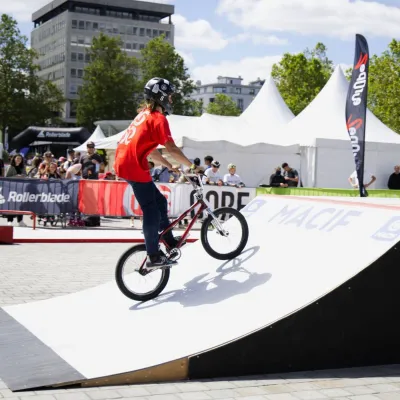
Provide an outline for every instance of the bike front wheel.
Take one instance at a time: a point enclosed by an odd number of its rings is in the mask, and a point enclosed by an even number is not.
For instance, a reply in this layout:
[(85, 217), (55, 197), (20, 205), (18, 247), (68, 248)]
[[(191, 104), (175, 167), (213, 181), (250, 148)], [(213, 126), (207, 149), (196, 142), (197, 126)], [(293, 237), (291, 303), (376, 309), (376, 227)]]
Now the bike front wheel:
[(214, 210), (206, 219), (203, 223), (201, 229), (201, 241), (204, 248), (207, 253), (214, 258), (221, 260), (230, 260), (240, 255), (247, 243), (249, 235), (249, 230), (247, 222), (242, 213), (235, 209), (230, 207), (225, 207)]
[(147, 273), (143, 273), (142, 267), (146, 261), (147, 254), (145, 244), (139, 244), (129, 249), (122, 255), (117, 264), (115, 272), (115, 277), (117, 285), (121, 292), (130, 299), (143, 302), (148, 301), (158, 296), (164, 289), (168, 282), (170, 274), (170, 270), (165, 268), (153, 270)]

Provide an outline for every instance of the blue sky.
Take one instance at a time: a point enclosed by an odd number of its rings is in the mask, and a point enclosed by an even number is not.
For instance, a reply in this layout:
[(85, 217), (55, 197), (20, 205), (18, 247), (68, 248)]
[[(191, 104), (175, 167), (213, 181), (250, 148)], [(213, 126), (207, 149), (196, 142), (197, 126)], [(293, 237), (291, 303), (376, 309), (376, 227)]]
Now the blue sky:
[[(371, 54), (380, 54), (386, 49), (392, 38), (400, 39), (400, 0), (224, 0), (158, 0), (156, 1), (175, 5), (175, 13), (173, 20), (176, 28), (175, 46), (184, 58), (193, 78), (204, 83), (215, 81), (218, 75), (242, 76), (245, 83), (258, 77), (265, 78), (269, 73), (273, 63), (278, 62), (283, 53), (288, 52), (295, 53), (314, 46), (318, 41), (323, 42), (328, 48), (328, 56), (337, 64), (350, 65), (354, 60), (354, 33), (362, 33), (367, 37)], [(47, 0), (0, 0), (0, 10), (11, 14), (18, 20), (21, 31), (28, 36), (32, 26), (30, 16), (33, 11), (48, 2)]]

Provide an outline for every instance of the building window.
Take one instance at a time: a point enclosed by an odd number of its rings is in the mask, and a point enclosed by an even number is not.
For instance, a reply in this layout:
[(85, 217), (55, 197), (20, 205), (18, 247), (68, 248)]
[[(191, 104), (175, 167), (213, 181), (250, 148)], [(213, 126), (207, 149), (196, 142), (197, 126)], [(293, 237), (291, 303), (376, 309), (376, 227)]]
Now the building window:
[(126, 49), (127, 49), (131, 50), (132, 48), (132, 44), (130, 43), (126, 43)]
[(76, 69), (72, 68), (74, 69), (71, 69), (71, 77), (76, 77), (77, 74)]
[(170, 39), (170, 32), (168, 31), (165, 32), (166, 36), (166, 39)]
[(72, 29), (76, 29), (77, 27), (77, 20), (72, 20)]
[(243, 99), (238, 99), (237, 101), (237, 105), (240, 110), (243, 111)]
[(211, 103), (213, 103), (215, 99), (216, 98), (210, 98), (209, 101)]
[(78, 24), (78, 26), (80, 30), (84, 30), (85, 28), (85, 21), (79, 21)]
[(133, 50), (137, 50), (137, 43), (132, 43), (132, 48)]
[(82, 36), (78, 36), (78, 44), (84, 44), (85, 38)]
[(137, 27), (133, 27), (133, 33), (132, 34), (136, 36), (138, 35), (138, 28)]
[(73, 84), (71, 84), (70, 87), (69, 93), (72, 94), (77, 94), (77, 85)]
[(150, 29), (146, 29), (146, 35), (147, 37), (151, 37), (152, 33), (152, 30)]
[(235, 89), (235, 93), (237, 94), (241, 94), (241, 88), (236, 87)]
[(140, 34), (139, 32), (140, 36), (144, 36), (145, 34), (145, 29), (144, 28), (140, 28)]
[(87, 53), (85, 55), (85, 61), (86, 63), (90, 63), (90, 55), (91, 54)]
[(78, 74), (78, 78), (82, 78), (83, 76), (83, 70), (81, 69), (79, 69), (77, 70)]
[(84, 42), (85, 40), (85, 44), (87, 45), (91, 45), (92, 43), (92, 38), (90, 36), (86, 36)]
[(121, 25), (119, 28), (121, 34), (126, 34), (126, 27), (125, 25)]
[(255, 89), (250, 89), (249, 91), (249, 95), (255, 95)]
[(71, 61), (73, 62), (77, 61), (77, 53), (73, 52), (71, 54)]
[(98, 31), (99, 29), (99, 24), (97, 22), (93, 22), (93, 23), (92, 27), (93, 31)]
[(92, 30), (92, 22), (88, 21), (85, 22), (86, 28), (86, 30)]
[(145, 45), (144, 44), (140, 44), (139, 49), (141, 50), (145, 48)]
[(76, 44), (77, 42), (77, 36), (73, 35), (71, 37), (71, 42), (72, 44)]
[(78, 61), (79, 61), (83, 62), (84, 60), (84, 54), (82, 53), (78, 53)]

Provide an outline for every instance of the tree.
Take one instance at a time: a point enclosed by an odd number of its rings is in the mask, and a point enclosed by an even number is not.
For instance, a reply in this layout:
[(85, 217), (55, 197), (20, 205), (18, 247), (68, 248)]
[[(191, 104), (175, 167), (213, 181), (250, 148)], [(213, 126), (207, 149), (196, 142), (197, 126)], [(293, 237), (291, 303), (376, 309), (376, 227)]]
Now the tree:
[(394, 39), (390, 42), (388, 50), (383, 52), (381, 56), (374, 55), (370, 60), (369, 73), (368, 100), (368, 106), (373, 113), (386, 125), (398, 133), (400, 133), (400, 111), (398, 103), (400, 96), (400, 42)]
[[(368, 98), (367, 105), (371, 112), (377, 117), (386, 125), (396, 132), (400, 134), (400, 110), (396, 101), (400, 96), (400, 41), (393, 39), (388, 46), (388, 50), (384, 51), (381, 56), (374, 55), (370, 58), (368, 84)], [(351, 80), (353, 68), (351, 67), (345, 71), (347, 81)]]
[(94, 121), (101, 119), (117, 120), (120, 119), (133, 119), (137, 112), (137, 105), (138, 101), (136, 96), (137, 86), (138, 62), (136, 58), (128, 56), (126, 52), (121, 49), (123, 41), (119, 38), (109, 37), (100, 32), (100, 35), (94, 38), (91, 46), (88, 52), (90, 59), (90, 64), (84, 69), (83, 85), (79, 93), (79, 98), (76, 103), (77, 111), (77, 123), (92, 130)]
[(238, 116), (241, 114), (241, 110), (237, 107), (236, 103), (232, 99), (232, 98), (224, 94), (216, 94), (214, 101), (209, 103), (205, 111), (210, 114), (220, 115), (227, 116)]
[(40, 123), (44, 124), (55, 117), (62, 110), (63, 97), (61, 91), (51, 82), (40, 79), (37, 74), (40, 68), (35, 64), (38, 54), (32, 49), (26, 48), (27, 38), (20, 34), (16, 21), (4, 13), (0, 22), (0, 130), (3, 134), (7, 128), (11, 137), (31, 124)]
[(315, 48), (311, 51), (307, 49), (302, 53), (295, 54), (285, 53), (282, 59), (278, 64), (274, 64), (272, 68), (272, 76), (284, 100), (293, 113), (297, 116), (313, 100), (328, 81), (333, 71), (333, 64), (326, 56), (326, 48), (322, 43), (318, 43)]
[(188, 71), (183, 59), (168, 42), (164, 40), (164, 34), (148, 42), (144, 49), (141, 50), (142, 59), (140, 61), (140, 67), (142, 78), (141, 87), (141, 92), (147, 81), (154, 77), (160, 77), (169, 80), (176, 88), (176, 92), (173, 98), (173, 113), (179, 115), (197, 116), (201, 114), (201, 106), (200, 102), (190, 98), (196, 87), (194, 83), (190, 78)]

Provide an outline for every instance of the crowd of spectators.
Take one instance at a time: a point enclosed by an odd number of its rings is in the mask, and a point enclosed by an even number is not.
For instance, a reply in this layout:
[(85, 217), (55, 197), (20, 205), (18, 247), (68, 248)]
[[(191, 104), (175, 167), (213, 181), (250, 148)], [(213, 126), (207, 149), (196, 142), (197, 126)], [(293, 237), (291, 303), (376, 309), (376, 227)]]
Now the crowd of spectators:
[[(67, 157), (55, 158), (51, 151), (47, 151), (43, 154), (37, 154), (31, 159), (26, 160), (21, 154), (15, 154), (11, 157), (10, 164), (6, 167), (0, 158), (0, 177), (12, 178), (55, 179), (68, 179), (77, 180), (81, 179), (108, 180), (119, 180), (113, 172), (105, 172), (106, 163), (102, 156), (97, 153), (93, 142), (88, 142), (87, 150), (83, 155), (71, 149), (67, 151)], [(240, 188), (246, 186), (241, 177), (237, 172), (237, 166), (233, 163), (224, 166), (210, 155), (203, 157), (203, 165), (198, 157), (192, 161), (200, 170), (199, 178), (204, 185), (226, 186)], [(261, 187), (286, 188), (303, 186), (298, 171), (285, 162), (281, 166), (277, 166), (267, 182), (260, 185)], [(162, 166), (157, 166), (149, 160), (149, 169), (154, 182), (189, 184), (185, 176), (175, 172), (181, 166), (173, 165), (174, 171)], [(396, 165), (393, 172), (390, 176), (387, 185), (389, 189), (400, 190), (400, 166)], [(15, 217), (19, 226), (26, 226), (21, 215), (7, 215), (8, 224), (12, 225)], [(376, 181), (376, 177), (367, 171), (364, 175), (364, 184), (367, 188)], [(347, 178), (352, 188), (358, 188), (357, 175), (355, 171)], [(91, 226), (100, 226), (99, 221)], [(185, 173), (191, 172), (186, 168)]]

